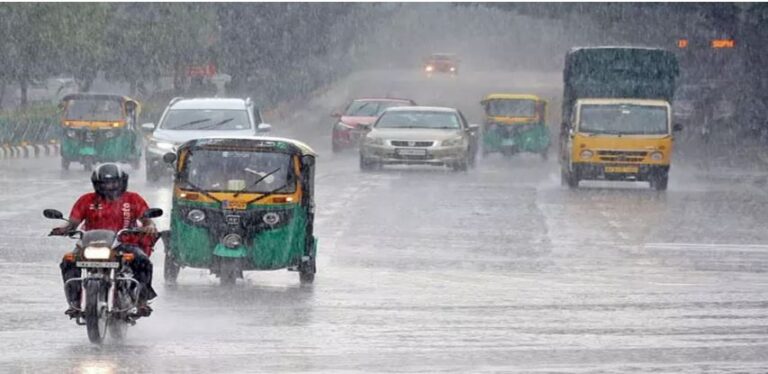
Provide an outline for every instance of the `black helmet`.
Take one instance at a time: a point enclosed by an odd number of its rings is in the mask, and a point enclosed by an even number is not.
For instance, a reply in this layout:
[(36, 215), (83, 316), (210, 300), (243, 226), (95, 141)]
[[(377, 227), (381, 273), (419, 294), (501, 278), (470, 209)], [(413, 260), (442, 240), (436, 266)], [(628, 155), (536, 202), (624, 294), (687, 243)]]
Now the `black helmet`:
[(93, 172), (91, 176), (91, 180), (95, 191), (98, 195), (108, 199), (116, 199), (126, 192), (128, 183), (128, 174), (124, 172), (119, 165), (112, 163), (106, 163), (97, 167)]

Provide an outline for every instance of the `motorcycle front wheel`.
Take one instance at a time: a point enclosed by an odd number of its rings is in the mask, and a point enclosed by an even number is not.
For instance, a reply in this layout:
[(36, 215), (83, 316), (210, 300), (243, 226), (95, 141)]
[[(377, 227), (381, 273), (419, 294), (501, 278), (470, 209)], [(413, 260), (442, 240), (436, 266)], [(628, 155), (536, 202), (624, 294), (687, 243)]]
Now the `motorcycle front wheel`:
[(103, 287), (100, 281), (94, 280), (86, 282), (86, 304), (84, 317), (86, 321), (87, 332), (89, 340), (93, 343), (100, 344), (103, 342), (107, 332), (108, 323), (107, 304), (107, 293), (105, 287)]

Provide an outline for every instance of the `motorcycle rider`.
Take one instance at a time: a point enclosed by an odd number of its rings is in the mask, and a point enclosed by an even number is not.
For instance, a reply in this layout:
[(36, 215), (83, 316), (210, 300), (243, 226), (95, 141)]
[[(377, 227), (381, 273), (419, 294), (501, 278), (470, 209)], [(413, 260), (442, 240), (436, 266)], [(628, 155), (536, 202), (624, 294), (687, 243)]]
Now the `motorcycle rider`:
[[(137, 315), (149, 316), (152, 310), (146, 303), (157, 295), (151, 285), (153, 267), (148, 255), (157, 236), (157, 230), (151, 219), (141, 217), (148, 208), (146, 201), (138, 194), (127, 190), (128, 176), (119, 165), (112, 163), (104, 163), (94, 170), (90, 178), (95, 192), (83, 194), (77, 201), (71, 211), (68, 224), (53, 229), (49, 235), (65, 235), (83, 224), (85, 230), (103, 229), (117, 231), (127, 228), (137, 228), (137, 221), (141, 223), (140, 229), (145, 235), (131, 237), (127, 234), (122, 243), (122, 251), (134, 254), (135, 259), (129, 263), (135, 278), (142, 286), (139, 295)], [(65, 313), (71, 317), (76, 316), (79, 312), (79, 282), (72, 282), (66, 285), (65, 292), (69, 307)], [(68, 261), (68, 255), (64, 257), (60, 265), (64, 282), (70, 279), (80, 277), (80, 270), (73, 261)]]

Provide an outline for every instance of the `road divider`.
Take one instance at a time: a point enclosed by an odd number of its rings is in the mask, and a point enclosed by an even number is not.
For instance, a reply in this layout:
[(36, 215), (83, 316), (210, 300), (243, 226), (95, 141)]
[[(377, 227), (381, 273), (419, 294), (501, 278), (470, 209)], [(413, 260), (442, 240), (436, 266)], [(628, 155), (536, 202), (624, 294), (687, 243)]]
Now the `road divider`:
[(55, 157), (59, 156), (59, 144), (51, 143), (49, 144), (36, 144), (14, 145), (4, 145), (0, 146), (0, 159), (38, 158), (45, 157)]

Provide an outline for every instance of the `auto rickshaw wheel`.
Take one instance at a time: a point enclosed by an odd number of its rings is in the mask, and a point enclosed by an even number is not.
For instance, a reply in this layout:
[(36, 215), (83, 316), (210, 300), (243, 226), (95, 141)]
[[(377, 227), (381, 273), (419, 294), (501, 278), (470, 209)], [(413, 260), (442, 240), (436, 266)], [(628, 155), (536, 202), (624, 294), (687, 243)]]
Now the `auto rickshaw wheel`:
[(219, 266), (219, 270), (218, 275), (220, 279), (220, 285), (225, 286), (230, 286), (235, 284), (239, 274), (240, 274), (240, 270), (238, 264), (236, 260), (228, 259), (221, 259)]
[(177, 263), (175, 261), (167, 246), (165, 246), (164, 251), (165, 251), (164, 266), (164, 278), (166, 285), (175, 285), (180, 271), (180, 265)]
[(92, 171), (93, 169), (94, 161), (93, 157), (89, 156), (85, 156), (82, 161), (83, 167), (85, 171)]
[(303, 263), (299, 266), (300, 284), (303, 285), (308, 285), (313, 283), (314, 281), (316, 270), (316, 261), (313, 256), (309, 261)]
[(62, 170), (69, 170), (70, 160), (67, 159), (63, 157), (61, 159), (61, 166)]

